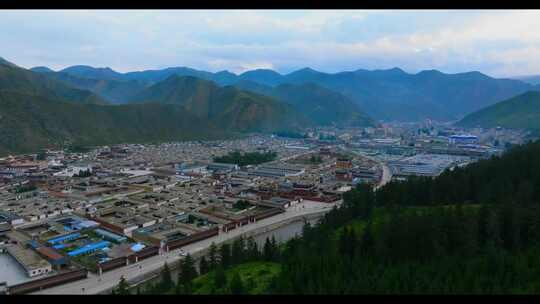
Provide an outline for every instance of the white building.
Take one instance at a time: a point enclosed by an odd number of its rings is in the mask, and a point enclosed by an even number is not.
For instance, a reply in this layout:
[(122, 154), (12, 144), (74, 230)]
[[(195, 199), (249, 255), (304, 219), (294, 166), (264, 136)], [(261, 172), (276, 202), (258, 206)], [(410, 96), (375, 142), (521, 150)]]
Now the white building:
[(81, 172), (88, 171), (92, 172), (92, 166), (90, 165), (86, 165), (88, 166), (70, 166), (67, 168), (59, 172), (53, 174), (54, 176), (67, 177), (72, 177), (81, 173)]

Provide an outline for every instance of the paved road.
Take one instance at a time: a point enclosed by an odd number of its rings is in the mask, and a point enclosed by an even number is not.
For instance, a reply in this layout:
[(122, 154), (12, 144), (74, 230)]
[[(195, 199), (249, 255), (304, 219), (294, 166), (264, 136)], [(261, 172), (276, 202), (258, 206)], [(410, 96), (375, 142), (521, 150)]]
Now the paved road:
[(386, 164), (385, 162), (373, 157), (371, 157), (355, 151), (352, 152), (360, 156), (368, 159), (373, 161), (377, 163), (381, 166), (383, 172), (382, 173), (381, 179), (379, 183), (375, 188), (375, 190), (383, 186), (389, 182), (390, 182), (392, 178), (392, 174), (390, 169)]
[[(88, 278), (36, 292), (33, 294), (96, 294), (108, 290), (117, 285), (121, 277), (124, 276), (128, 282), (146, 273), (156, 271), (163, 267), (165, 262), (170, 263), (180, 260), (179, 253), (180, 248), (165, 254), (152, 257), (131, 265), (106, 272), (101, 276), (91, 273), (88, 274)], [(193, 255), (200, 251), (209, 247), (213, 241), (217, 244), (237, 237), (248, 232), (252, 232), (259, 229), (284, 221), (318, 212), (326, 212), (331, 210), (334, 204), (323, 203), (310, 201), (305, 201), (290, 208), (284, 213), (238, 228), (226, 233), (220, 233), (219, 235), (182, 247), (183, 250)]]
[[(316, 152), (312, 150), (309, 150), (309, 151), (297, 154), (296, 154), (279, 159), (279, 162), (284, 162), (289, 160), (292, 159), (306, 155)], [(274, 161), (272, 162), (276, 162), (276, 163), (278, 162)]]
[(392, 175), (390, 169), (384, 162), (380, 161), (379, 162), (382, 167), (383, 173), (381, 179), (381, 180), (377, 186), (374, 188), (377, 189), (383, 186), (387, 183), (391, 181), (392, 177)]

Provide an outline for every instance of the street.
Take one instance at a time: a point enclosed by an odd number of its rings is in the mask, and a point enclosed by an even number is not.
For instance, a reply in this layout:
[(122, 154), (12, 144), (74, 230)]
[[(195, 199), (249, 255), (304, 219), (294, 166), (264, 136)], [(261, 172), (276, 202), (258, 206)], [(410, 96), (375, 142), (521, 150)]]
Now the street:
[[(105, 272), (101, 276), (88, 272), (88, 278), (43, 290), (32, 293), (35, 294), (96, 294), (110, 289), (117, 285), (122, 275), (128, 282), (145, 273), (156, 271), (163, 267), (165, 262), (172, 263), (179, 260), (180, 248), (164, 254), (151, 257), (134, 264)], [(225, 233), (182, 247), (185, 252), (193, 255), (209, 247), (212, 242), (218, 244), (255, 230), (297, 217), (308, 215), (313, 213), (330, 211), (335, 204), (322, 203), (311, 201), (305, 201), (290, 208), (284, 213), (279, 214), (248, 225), (237, 228), (229, 232)]]

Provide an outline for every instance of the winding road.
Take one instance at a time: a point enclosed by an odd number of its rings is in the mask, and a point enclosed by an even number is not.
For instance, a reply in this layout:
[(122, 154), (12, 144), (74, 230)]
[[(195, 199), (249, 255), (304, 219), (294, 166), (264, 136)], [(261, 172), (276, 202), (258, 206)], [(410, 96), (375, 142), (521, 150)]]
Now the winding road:
[(373, 157), (368, 156), (363, 154), (356, 151), (352, 151), (352, 152), (361, 157), (363, 157), (377, 163), (382, 169), (382, 174), (381, 179), (377, 185), (374, 190), (376, 190), (380, 188), (392, 180), (392, 174), (390, 169), (386, 164), (385, 162)]

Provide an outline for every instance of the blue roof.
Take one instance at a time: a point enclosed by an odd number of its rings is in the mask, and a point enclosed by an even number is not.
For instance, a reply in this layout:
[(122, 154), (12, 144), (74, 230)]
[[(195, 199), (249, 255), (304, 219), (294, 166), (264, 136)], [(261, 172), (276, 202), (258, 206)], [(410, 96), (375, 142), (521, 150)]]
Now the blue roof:
[(107, 241), (101, 241), (99, 242), (87, 245), (84, 246), (78, 249), (68, 252), (68, 255), (71, 256), (75, 256), (93, 251), (99, 249), (106, 247), (111, 243)]
[(47, 241), (49, 244), (53, 244), (67, 240), (69, 240), (80, 237), (80, 233), (74, 233), (72, 234), (66, 235), (52, 239), (51, 239)]
[(96, 221), (92, 221), (86, 220), (88, 221), (82, 221), (76, 224), (75, 227), (78, 229), (82, 229), (94, 227), (99, 226), (99, 223), (95, 222)]
[(143, 244), (138, 243), (134, 244), (131, 248), (131, 250), (135, 251), (136, 252), (137, 252), (145, 248), (146, 246)]

